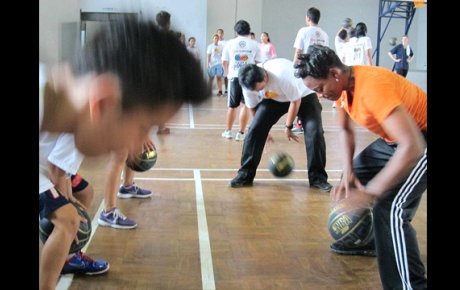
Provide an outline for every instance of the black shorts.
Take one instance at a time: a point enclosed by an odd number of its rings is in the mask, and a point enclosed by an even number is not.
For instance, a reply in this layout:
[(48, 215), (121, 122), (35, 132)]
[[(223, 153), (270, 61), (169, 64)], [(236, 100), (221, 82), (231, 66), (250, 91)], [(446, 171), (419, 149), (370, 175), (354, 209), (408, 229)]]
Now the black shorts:
[(88, 182), (80, 175), (78, 173), (76, 174), (71, 176), (72, 193), (76, 193), (83, 190), (88, 186)]
[(230, 79), (230, 87), (228, 97), (228, 107), (232, 108), (236, 108), (239, 106), (241, 102), (244, 103), (244, 99), (242, 91), (242, 89), (239, 83), (238, 78), (232, 78), (234, 79)]
[(53, 188), (51, 189), (46, 191), (39, 194), (39, 215), (40, 219), (45, 218), (43, 217), (48, 217), (49, 214), (55, 211), (61, 207), (69, 203), (69, 200), (63, 196), (56, 190)]

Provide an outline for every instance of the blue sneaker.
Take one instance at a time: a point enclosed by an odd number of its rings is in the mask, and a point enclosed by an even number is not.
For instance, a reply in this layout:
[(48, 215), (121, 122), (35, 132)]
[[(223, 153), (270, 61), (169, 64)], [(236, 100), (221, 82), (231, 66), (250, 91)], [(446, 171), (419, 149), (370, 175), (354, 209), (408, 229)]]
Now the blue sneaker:
[(121, 186), (117, 195), (120, 198), (147, 198), (151, 196), (152, 195), (152, 191), (140, 188), (134, 184), (130, 186), (129, 187)]
[(98, 219), (98, 224), (102, 226), (106, 226), (119, 229), (132, 229), (136, 227), (137, 227), (137, 223), (134, 221), (128, 218), (123, 214), (121, 212), (118, 208), (115, 208), (108, 212), (103, 211), (102, 210)]
[(94, 260), (88, 256), (79, 251), (72, 257), (66, 261), (64, 266), (60, 274), (75, 274), (96, 275), (101, 274), (107, 272), (109, 269), (109, 262), (102, 260)]

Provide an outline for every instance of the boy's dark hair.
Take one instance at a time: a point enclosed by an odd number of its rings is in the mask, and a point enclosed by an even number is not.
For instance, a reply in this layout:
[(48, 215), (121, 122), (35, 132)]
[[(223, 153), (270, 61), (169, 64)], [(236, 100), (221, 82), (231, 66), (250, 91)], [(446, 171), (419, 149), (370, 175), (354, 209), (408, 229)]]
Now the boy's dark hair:
[(237, 34), (242, 36), (251, 34), (250, 33), (250, 26), (248, 22), (244, 20), (239, 20), (234, 26), (234, 30)]
[(239, 69), (238, 76), (238, 80), (241, 86), (248, 89), (253, 90), (256, 84), (256, 83), (264, 81), (265, 73), (264, 69), (254, 64), (247, 64)]
[(365, 23), (361, 22), (357, 24), (355, 28), (356, 33), (356, 37), (361, 37), (366, 36), (367, 32), (367, 27)]
[(343, 40), (344, 40), (346, 39), (348, 34), (346, 30), (344, 29), (343, 29), (338, 33), (338, 37)]
[(160, 11), (160, 12), (156, 14), (156, 21), (159, 27), (163, 29), (170, 25), (170, 21), (171, 15), (166, 11)]
[(329, 74), (330, 69), (335, 67), (340, 68), (344, 68), (344, 65), (334, 51), (328, 47), (323, 46), (315, 44), (316, 45), (310, 45), (306, 54), (300, 54), (298, 57), (298, 62), (294, 66), (295, 70), (295, 77), (304, 79), (309, 76), (316, 79), (327, 79)]
[(314, 24), (318, 24), (320, 19), (320, 12), (317, 8), (313, 7), (310, 7), (307, 12), (307, 16)]
[(120, 84), (122, 96), (122, 107), (124, 111), (140, 107), (148, 108), (153, 110), (164, 104), (181, 104), (185, 102), (198, 104), (209, 98), (210, 92), (204, 79), (199, 62), (191, 55), (183, 44), (169, 32), (159, 30), (152, 21), (139, 21), (132, 18), (108, 22), (90, 39), (78, 53), (72, 65), (72, 70), (76, 76), (80, 76), (91, 73), (99, 74), (106, 73), (112, 73), (117, 76)]

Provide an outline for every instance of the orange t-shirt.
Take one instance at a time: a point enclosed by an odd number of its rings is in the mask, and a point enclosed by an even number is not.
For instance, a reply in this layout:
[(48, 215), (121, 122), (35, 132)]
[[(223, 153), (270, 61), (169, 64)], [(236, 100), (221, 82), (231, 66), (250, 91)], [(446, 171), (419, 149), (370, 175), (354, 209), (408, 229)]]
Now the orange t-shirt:
[(343, 108), (348, 114), (352, 120), (388, 141), (393, 142), (392, 138), (387, 134), (381, 125), (384, 121), (393, 111), (397, 106), (404, 106), (422, 131), (426, 131), (427, 127), (427, 96), (425, 92), (414, 84), (397, 74), (392, 72), (385, 68), (370, 66), (353, 66), (355, 81), (354, 95), (351, 104), (348, 103), (348, 97), (346, 91), (343, 91), (341, 97), (337, 102), (337, 107), (343, 102)]

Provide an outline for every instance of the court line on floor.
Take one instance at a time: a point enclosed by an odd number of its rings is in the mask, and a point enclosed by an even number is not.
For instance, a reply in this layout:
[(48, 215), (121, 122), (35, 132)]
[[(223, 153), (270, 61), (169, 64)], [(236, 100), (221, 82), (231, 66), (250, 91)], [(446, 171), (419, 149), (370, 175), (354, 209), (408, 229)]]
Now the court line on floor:
[[(192, 171), (196, 170), (203, 171), (230, 171), (235, 172), (239, 169), (235, 168), (159, 168), (153, 167), (155, 168), (150, 169), (150, 171)], [(326, 169), (326, 172), (342, 172), (342, 170), (340, 169)], [(309, 170), (305, 169), (294, 169), (293, 172), (306, 172)], [(261, 171), (268, 172), (268, 169), (257, 169), (257, 171)]]
[[(104, 206), (104, 199), (102, 199), (101, 203), (94, 217), (91, 222), (92, 231), (89, 239), (86, 245), (82, 248), (82, 252), (84, 252), (85, 253), (87, 249), (90, 244), (93, 237), (98, 227), (98, 223), (97, 220)], [(55, 289), (58, 290), (65, 290), (69, 289), (73, 280), (74, 274), (68, 274), (64, 275), (61, 275), (58, 281), (57, 285)]]
[(188, 107), (189, 119), (189, 128), (195, 128), (195, 125), (193, 113), (193, 107), (190, 103)]
[[(308, 182), (308, 178), (256, 178), (255, 177), (254, 182)], [(140, 177), (134, 177), (134, 180), (153, 181), (193, 181), (196, 179), (192, 178), (162, 178)], [(201, 178), (202, 181), (229, 181), (233, 178)], [(336, 178), (328, 178), (328, 181), (339, 181), (342, 179)]]
[(215, 281), (214, 277), (212, 257), (206, 214), (203, 192), (201, 175), (199, 170), (193, 170), (194, 175), (196, 198), (197, 217), (198, 223), (198, 233), (199, 237), (200, 257), (201, 271), (202, 285), (202, 289), (207, 290), (215, 290)]

